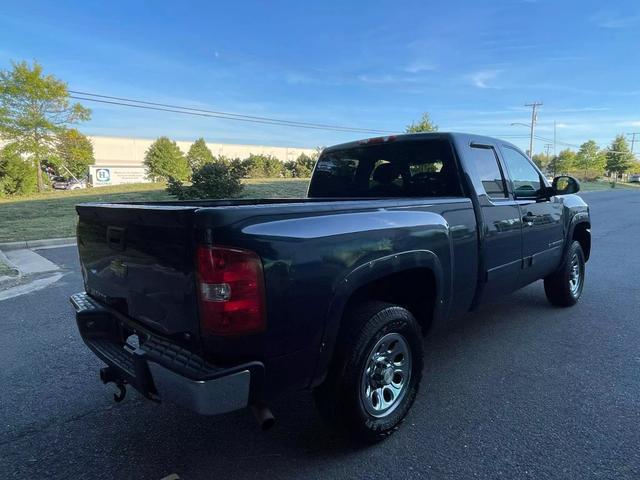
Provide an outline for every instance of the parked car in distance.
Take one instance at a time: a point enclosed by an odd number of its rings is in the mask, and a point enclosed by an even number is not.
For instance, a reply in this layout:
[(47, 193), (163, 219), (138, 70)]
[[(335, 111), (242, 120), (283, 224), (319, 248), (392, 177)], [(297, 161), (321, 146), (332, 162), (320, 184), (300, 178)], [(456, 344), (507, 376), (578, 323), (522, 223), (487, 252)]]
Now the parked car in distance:
[(640, 174), (631, 174), (630, 176), (629, 174), (628, 182), (631, 183), (640, 183)]
[(62, 177), (54, 177), (52, 184), (52, 188), (58, 190), (72, 190), (83, 189), (87, 187), (87, 181), (73, 178), (69, 179)]
[(562, 175), (549, 183), (531, 160), (511, 143), (489, 137), (456, 133), (427, 133), (367, 139), (326, 148), (316, 163), (306, 199), (249, 199), (83, 204), (76, 207), (79, 216), (77, 237), (85, 291), (71, 297), (83, 342), (107, 365), (100, 371), (103, 383), (115, 382), (122, 398), (128, 384), (151, 400), (173, 402), (205, 415), (218, 414), (251, 406), (263, 428), (274, 422), (268, 404), (288, 390), (312, 389), (322, 417), (336, 428), (370, 443), (389, 436), (406, 416), (418, 393), (423, 369), (423, 334), (500, 296), (542, 279), (548, 301), (563, 308), (576, 304), (582, 294), (591, 246), (589, 206), (577, 194), (579, 181)]

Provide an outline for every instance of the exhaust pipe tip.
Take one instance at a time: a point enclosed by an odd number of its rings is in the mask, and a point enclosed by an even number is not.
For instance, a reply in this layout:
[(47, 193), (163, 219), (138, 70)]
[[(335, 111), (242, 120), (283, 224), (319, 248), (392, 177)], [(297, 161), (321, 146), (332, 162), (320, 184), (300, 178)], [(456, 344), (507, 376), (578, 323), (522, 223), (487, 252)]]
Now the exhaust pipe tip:
[(257, 421), (260, 427), (263, 431), (267, 431), (273, 427), (275, 423), (275, 418), (272, 412), (266, 405), (262, 404), (251, 405), (252, 410)]

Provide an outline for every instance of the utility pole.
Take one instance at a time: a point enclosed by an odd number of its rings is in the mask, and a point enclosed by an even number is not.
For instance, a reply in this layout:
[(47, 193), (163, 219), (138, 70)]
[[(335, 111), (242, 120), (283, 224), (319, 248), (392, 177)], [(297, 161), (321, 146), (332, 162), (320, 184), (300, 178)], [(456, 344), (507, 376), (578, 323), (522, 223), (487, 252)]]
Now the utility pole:
[(631, 133), (627, 133), (627, 136), (631, 136), (631, 145), (630, 150), (632, 154), (634, 151), (634, 147), (636, 135), (640, 135), (640, 132), (633, 132)]
[(554, 127), (553, 144), (553, 148), (554, 158), (556, 155), (556, 137), (557, 139), (556, 132), (556, 123), (557, 123), (554, 119)]
[(533, 142), (535, 129), (535, 125), (537, 118), (536, 112), (538, 107), (543, 105), (543, 102), (535, 102), (524, 105), (532, 107), (532, 112), (530, 128), (530, 136), (529, 157), (531, 158), (533, 155)]
[(546, 169), (548, 166), (550, 162), (550, 158), (549, 156), (550, 150), (553, 145), (551, 144), (546, 144), (544, 145), (545, 151), (545, 160), (546, 164), (544, 165), (540, 165), (541, 170)]

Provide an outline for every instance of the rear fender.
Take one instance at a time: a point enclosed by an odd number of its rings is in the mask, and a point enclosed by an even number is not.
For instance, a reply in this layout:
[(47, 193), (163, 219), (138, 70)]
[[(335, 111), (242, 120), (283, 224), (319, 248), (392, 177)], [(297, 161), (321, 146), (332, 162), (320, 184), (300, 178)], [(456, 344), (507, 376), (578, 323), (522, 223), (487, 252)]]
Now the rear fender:
[(390, 275), (414, 269), (423, 268), (431, 270), (434, 276), (436, 288), (433, 323), (439, 323), (446, 315), (447, 303), (445, 299), (451, 298), (451, 284), (443, 279), (443, 267), (439, 258), (432, 250), (412, 250), (379, 258), (359, 266), (346, 276), (337, 287), (328, 314), (319, 356), (311, 386), (315, 386), (322, 382), (332, 358), (343, 314), (349, 300), (358, 289), (370, 283)]

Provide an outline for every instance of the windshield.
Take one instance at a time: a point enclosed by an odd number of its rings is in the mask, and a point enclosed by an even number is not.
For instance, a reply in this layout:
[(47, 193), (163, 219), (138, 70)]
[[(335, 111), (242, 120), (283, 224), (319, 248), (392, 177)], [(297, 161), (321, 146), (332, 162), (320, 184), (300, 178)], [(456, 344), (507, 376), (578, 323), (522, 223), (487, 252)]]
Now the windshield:
[(309, 189), (309, 197), (413, 197), (460, 196), (461, 190), (454, 161), (452, 147), (448, 140), (434, 139), (435, 140), (402, 141), (362, 146), (327, 152), (319, 158)]

